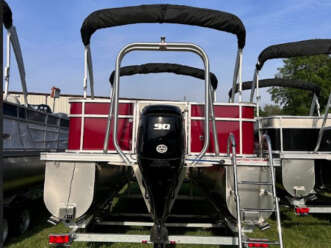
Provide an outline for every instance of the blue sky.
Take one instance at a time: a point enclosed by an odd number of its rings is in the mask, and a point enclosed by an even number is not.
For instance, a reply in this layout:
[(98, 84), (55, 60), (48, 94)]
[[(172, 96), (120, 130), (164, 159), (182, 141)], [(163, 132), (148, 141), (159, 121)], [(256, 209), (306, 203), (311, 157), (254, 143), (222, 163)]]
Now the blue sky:
[[(85, 17), (90, 13), (98, 9), (145, 4), (167, 3), (188, 5), (221, 10), (235, 14), (241, 19), (246, 27), (247, 36), (243, 62), (243, 80), (251, 80), (258, 54), (266, 47), (273, 44), (316, 38), (331, 38), (331, 0), (280, 0), (276, 1), (240, 0), (231, 1), (209, 0), (202, 1), (192, 0), (145, 1), (113, 0), (59, 0), (55, 1), (35, 0), (7, 0), (13, 12), (13, 18), (19, 37), (25, 62), (28, 90), (36, 92), (50, 92), (52, 85), (61, 88), (62, 93), (82, 94), (83, 70), (83, 46), (80, 36), (80, 27)], [(95, 80), (95, 90), (97, 95), (108, 95), (110, 87), (108, 81), (109, 75), (114, 68), (116, 55), (123, 46), (131, 42), (158, 42), (161, 36), (166, 36), (168, 42), (192, 42), (202, 47), (208, 53), (211, 71), (215, 73), (219, 81), (219, 87), (217, 91), (217, 99), (225, 102), (228, 90), (231, 86), (237, 45), (236, 37), (231, 34), (203, 28), (182, 25), (166, 24), (137, 24), (100, 30), (96, 32), (91, 41)], [(182, 99), (185, 95), (188, 100), (200, 101), (203, 99), (203, 81), (188, 77), (168, 74), (150, 74), (125, 77), (121, 78), (121, 96), (128, 97), (172, 99)], [(154, 52), (133, 52), (126, 57), (121, 65), (129, 65), (156, 62), (178, 63), (201, 68), (204, 66), (198, 57), (193, 54)], [(266, 63), (261, 74), (261, 78), (273, 77), (277, 70), (282, 64), (282, 60), (271, 60)], [(20, 90), (16, 65), (12, 62), (11, 81), (11, 89)], [(263, 102), (270, 102), (270, 97), (265, 95)]]

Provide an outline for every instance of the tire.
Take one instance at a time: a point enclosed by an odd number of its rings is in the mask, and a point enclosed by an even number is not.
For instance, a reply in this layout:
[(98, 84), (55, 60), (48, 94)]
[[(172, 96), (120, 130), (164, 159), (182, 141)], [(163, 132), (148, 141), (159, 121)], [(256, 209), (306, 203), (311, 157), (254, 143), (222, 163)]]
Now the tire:
[(4, 244), (8, 236), (8, 232), (9, 228), (8, 227), (8, 223), (7, 219), (3, 218), (3, 222), (1, 223), (3, 223), (2, 228), (3, 233), (2, 234), (2, 243)]
[(13, 224), (12, 229), (14, 234), (19, 235), (20, 235), (26, 232), (30, 225), (31, 221), (31, 217), (30, 213), (27, 209), (23, 209), (18, 211), (18, 214), (13, 216)]

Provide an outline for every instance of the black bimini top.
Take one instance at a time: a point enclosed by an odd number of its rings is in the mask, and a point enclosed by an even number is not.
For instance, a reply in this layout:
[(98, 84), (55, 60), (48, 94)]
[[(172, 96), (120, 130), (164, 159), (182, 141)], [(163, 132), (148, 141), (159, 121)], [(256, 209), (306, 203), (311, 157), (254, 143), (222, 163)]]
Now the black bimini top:
[[(265, 79), (259, 80), (259, 88), (274, 87), (283, 87), (299, 89), (310, 91), (311, 91), (319, 97), (321, 89), (319, 86), (313, 83), (303, 81), (299, 80), (285, 79), (280, 79), (276, 78), (274, 79)], [(251, 89), (253, 81), (247, 81), (242, 83), (242, 90), (247, 90)], [(237, 93), (239, 89), (239, 85), (237, 84), (236, 86), (235, 93)], [(228, 95), (229, 93), (229, 97), (231, 97), (232, 89), (230, 89)]]
[(2, 8), (3, 8), (3, 23), (6, 29), (8, 29), (12, 27), (12, 12), (10, 8), (6, 2), (5, 1), (1, 1), (0, 3)]
[[(186, 75), (201, 79), (205, 79), (205, 71), (201, 69), (196, 68), (177, 64), (161, 63), (146, 63), (148, 64), (137, 65), (122, 67), (120, 69), (120, 76), (126, 76), (138, 74), (161, 73), (167, 72), (182, 75)], [(214, 90), (216, 90), (218, 82), (217, 78), (214, 74), (210, 72), (210, 82)], [(113, 85), (115, 75), (115, 71), (113, 71), (109, 79), (110, 83)]]
[(258, 58), (258, 63), (256, 66), (259, 71), (262, 68), (264, 63), (269, 59), (278, 58), (286, 58), (302, 56), (308, 56), (324, 54), (331, 54), (331, 39), (314, 39), (310, 40), (307, 40), (295, 42), (273, 45), (266, 48), (261, 52)]
[(134, 6), (118, 8), (104, 9), (96, 11), (90, 14), (84, 21), (81, 28), (81, 34), (82, 40), (85, 46), (89, 44), (92, 34), (97, 30), (103, 28), (125, 25), (139, 23), (173, 23), (191, 25), (210, 28), (235, 34), (238, 40), (238, 47), (242, 49), (245, 45), (246, 31), (244, 25), (238, 17), (232, 14), (216, 10), (206, 9), (180, 5), (158, 4), (153, 5), (148, 5)]

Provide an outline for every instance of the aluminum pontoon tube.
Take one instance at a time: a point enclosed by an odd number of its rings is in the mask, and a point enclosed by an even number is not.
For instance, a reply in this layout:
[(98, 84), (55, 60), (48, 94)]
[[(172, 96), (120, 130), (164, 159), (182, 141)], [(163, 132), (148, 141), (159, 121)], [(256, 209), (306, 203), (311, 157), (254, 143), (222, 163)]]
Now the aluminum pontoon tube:
[(40, 152), (36, 151), (34, 152), (14, 151), (12, 152), (5, 152), (3, 156), (3, 164), (2, 164), (4, 175), (4, 183), (3, 187), (4, 191), (4, 196), (6, 197), (10, 194), (18, 190), (22, 190), (26, 189), (31, 186), (43, 184), (44, 177), (45, 161), (40, 161)]
[(70, 161), (46, 161), (45, 181), (44, 192), (44, 202), (49, 212), (54, 216), (62, 221), (67, 225), (74, 224), (87, 215), (92, 213), (97, 214), (97, 209), (101, 210), (100, 206), (107, 204), (110, 199), (127, 183), (131, 174), (131, 168), (124, 166), (119, 166), (105, 163)]

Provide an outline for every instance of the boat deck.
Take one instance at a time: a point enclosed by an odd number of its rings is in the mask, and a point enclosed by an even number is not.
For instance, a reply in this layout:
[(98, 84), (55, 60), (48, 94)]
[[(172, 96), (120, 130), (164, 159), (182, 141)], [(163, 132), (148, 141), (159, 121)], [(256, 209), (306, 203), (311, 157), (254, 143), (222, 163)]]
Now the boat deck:
[[(126, 166), (126, 164), (118, 153), (114, 153), (78, 152), (73, 152), (51, 153), (41, 153), (41, 159), (49, 161), (64, 161), (87, 162), (106, 162), (115, 165), (121, 165)], [(188, 167), (207, 167), (216, 165), (225, 166), (232, 166), (232, 159), (228, 156), (205, 156), (196, 163), (197, 164), (191, 165), (191, 164), (196, 161), (197, 155), (187, 155), (185, 158), (187, 168)], [(244, 157), (237, 156), (237, 166), (259, 166), (263, 167), (269, 165), (267, 159), (261, 158), (253, 155), (249, 157), (246, 156)], [(130, 161), (132, 165), (137, 165), (136, 154), (129, 154)], [(274, 157), (273, 162), (274, 166), (280, 166), (280, 159)]]

